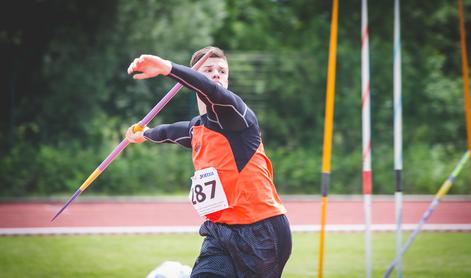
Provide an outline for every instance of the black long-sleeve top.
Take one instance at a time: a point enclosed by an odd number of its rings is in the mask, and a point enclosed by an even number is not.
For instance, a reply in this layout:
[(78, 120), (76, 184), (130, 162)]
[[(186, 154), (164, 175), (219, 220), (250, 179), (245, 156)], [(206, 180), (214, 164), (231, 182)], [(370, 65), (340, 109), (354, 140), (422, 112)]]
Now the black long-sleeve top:
[(255, 127), (259, 131), (257, 119), (254, 113), (242, 100), (239, 96), (210, 80), (204, 75), (188, 67), (172, 63), (172, 69), (169, 76), (179, 82), (186, 87), (196, 92), (201, 101), (203, 101), (207, 109), (207, 114), (195, 117), (189, 121), (183, 121), (170, 124), (163, 124), (144, 132), (145, 138), (156, 143), (174, 143), (191, 149), (191, 131), (193, 126), (203, 124), (202, 121), (207, 123), (208, 128), (220, 129), (229, 132), (239, 132), (251, 127)]

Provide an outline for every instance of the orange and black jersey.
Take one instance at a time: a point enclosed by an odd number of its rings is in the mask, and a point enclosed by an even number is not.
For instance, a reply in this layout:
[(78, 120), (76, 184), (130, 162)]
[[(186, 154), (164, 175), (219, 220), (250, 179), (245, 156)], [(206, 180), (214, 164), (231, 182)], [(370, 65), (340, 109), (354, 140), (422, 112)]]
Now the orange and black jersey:
[(210, 221), (229, 224), (250, 224), (269, 217), (282, 214), (287, 212), (280, 200), (273, 183), (272, 166), (263, 149), (259, 125), (254, 112), (234, 93), (211, 81), (202, 74), (182, 65), (172, 64), (172, 70), (169, 76), (196, 92), (207, 108), (207, 114), (195, 117), (190, 121), (186, 121), (161, 125), (155, 128), (145, 131), (144, 135), (148, 140), (158, 143), (175, 143), (192, 149), (192, 155), (195, 171), (211, 167), (217, 168), (229, 205), (227, 209), (206, 215)]

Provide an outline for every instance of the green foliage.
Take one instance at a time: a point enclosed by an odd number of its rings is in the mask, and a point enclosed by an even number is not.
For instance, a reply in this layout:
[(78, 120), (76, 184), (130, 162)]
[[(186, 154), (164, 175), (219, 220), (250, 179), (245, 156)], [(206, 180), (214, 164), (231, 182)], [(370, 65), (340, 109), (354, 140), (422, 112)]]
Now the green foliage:
[[(97, 152), (92, 148), (82, 148), (77, 142), (59, 147), (54, 147), (43, 145), (36, 150), (29, 146), (23, 145), (11, 149), (0, 162), (0, 184), (10, 185), (0, 187), (0, 196), (9, 196), (41, 195), (46, 196), (53, 194), (68, 194), (75, 191), (93, 171), (119, 141), (110, 140), (109, 148), (103, 148)], [(129, 146), (97, 179), (87, 190), (96, 194), (109, 194), (113, 195), (126, 194), (185, 192), (188, 188), (192, 170), (190, 153), (182, 148), (175, 146), (162, 146), (158, 147), (150, 145)]]
[(193, 169), (190, 152), (180, 147), (168, 145), (160, 147), (139, 145), (140, 146), (130, 146), (125, 152), (123, 158), (118, 160), (111, 166), (107, 175), (103, 175), (103, 179), (99, 182), (106, 186), (97, 185), (96, 192), (102, 192), (108, 194), (132, 194), (186, 192), (189, 188)]
[[(30, 1), (2, 4), (1, 16), (8, 24), (0, 25), (1, 60), (8, 72), (1, 76), (2, 98), (0, 102), (0, 195), (5, 196), (46, 195), (73, 192), (121, 139), (127, 127), (140, 120), (175, 82), (168, 77), (136, 82), (126, 72), (129, 63), (140, 54), (157, 54), (181, 64), (187, 64), (192, 52), (211, 43), (225, 49), (231, 69), (230, 88), (242, 97), (256, 113), (261, 126), (265, 145), (274, 166), (276, 183), (281, 193), (319, 193), (324, 125), (324, 114), (330, 29), (331, 3), (306, 1), (216, 0), (139, 1), (111, 0), (95, 2), (79, 1)], [(401, 4), (404, 187), (405, 193), (434, 193), (451, 171), (466, 145), (457, 9), (456, 2), (440, 1), (406, 1)], [(361, 193), (361, 132), (360, 1), (340, 2), (332, 158), (331, 193)], [(394, 190), (393, 167), (392, 53), (393, 25), (393, 3), (389, 1), (369, 1), (369, 21), (372, 121), (373, 184), (375, 193), (390, 193)], [(97, 180), (91, 190), (99, 194), (126, 194), (181, 191), (186, 189), (191, 171), (190, 152), (179, 147), (144, 145), (130, 147)], [(196, 114), (194, 94), (184, 88), (150, 125), (189, 119)], [(467, 164), (450, 193), (470, 193), (471, 175)], [(470, 20), (466, 21), (466, 28), (471, 31)], [(465, 10), (469, 10), (471, 3), (465, 3)], [(27, 19), (36, 24), (24, 25)]]
[(320, 157), (313, 152), (302, 148), (294, 149), (278, 148), (274, 151), (266, 151), (272, 161), (274, 169), (274, 179), (278, 192), (289, 194), (311, 193), (318, 193), (320, 189), (318, 182), (319, 179), (321, 166)]

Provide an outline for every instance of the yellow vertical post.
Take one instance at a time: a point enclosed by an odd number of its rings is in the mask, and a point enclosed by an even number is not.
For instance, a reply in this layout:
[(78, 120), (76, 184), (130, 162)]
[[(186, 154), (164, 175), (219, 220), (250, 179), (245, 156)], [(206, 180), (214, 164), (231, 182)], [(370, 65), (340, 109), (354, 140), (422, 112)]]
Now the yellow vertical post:
[(462, 61), (463, 84), (464, 88), (465, 112), (467, 133), (468, 151), (471, 151), (471, 109), (470, 88), (468, 68), (468, 63), (466, 41), (466, 37), (463, 6), (463, 0), (458, 0), (459, 11), (460, 31), (460, 41)]
[(324, 247), (325, 235), (326, 211), (328, 198), (328, 194), (330, 175), (331, 149), (332, 141), (334, 108), (335, 88), (336, 58), (338, 23), (338, 0), (333, 0), (331, 26), (328, 66), (327, 87), (325, 118), (325, 124), (323, 148), (322, 185), (321, 224), (320, 237), (319, 258), (318, 277), (323, 278)]

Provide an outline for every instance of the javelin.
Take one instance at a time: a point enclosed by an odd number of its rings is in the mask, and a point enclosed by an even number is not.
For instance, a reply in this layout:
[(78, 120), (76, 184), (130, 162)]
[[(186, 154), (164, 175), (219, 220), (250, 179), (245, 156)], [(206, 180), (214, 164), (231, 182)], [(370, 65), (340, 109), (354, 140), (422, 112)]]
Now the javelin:
[(469, 77), (467, 52), (466, 41), (466, 35), (464, 14), (463, 7), (463, 1), (459, 0), (458, 3), (459, 16), (460, 28), (460, 43), (462, 63), (463, 86), (463, 90), (465, 103), (465, 115), (467, 135), (468, 147), (468, 151), (471, 151), (471, 107), (470, 88), (469, 90), (470, 84)]
[(465, 33), (463, 5), (462, 0), (458, 0), (458, 6), (460, 26), (460, 39), (462, 59), (462, 67), (464, 83), (465, 112), (468, 142), (468, 148), (464, 155), (456, 166), (452, 173), (440, 188), (436, 194), (434, 199), (427, 210), (423, 215), (419, 223), (402, 248), (400, 252), (395, 259), (390, 265), (384, 275), (383, 278), (389, 277), (395, 267), (400, 261), (401, 257), (407, 250), (417, 235), (421, 230), (423, 226), (439, 203), (441, 199), (445, 196), (453, 184), (454, 180), (461, 170), (471, 154), (471, 102), (469, 94), (469, 87), (468, 66), (466, 50), (466, 38)]
[[(130, 142), (125, 138), (121, 142), (94, 171), (77, 190), (69, 199), (66, 203), (56, 214), (52, 219), (51, 222), (55, 220), (65, 209), (68, 205), (82, 193), (111, 163), (127, 146)], [(142, 131), (144, 128), (179, 91), (183, 85), (178, 82), (152, 109), (139, 123), (134, 129), (134, 131)], [(212, 53), (212, 51), (208, 51), (193, 67), (194, 71), (195, 70), (199, 69), (202, 65), (209, 57)]]
[(326, 211), (328, 198), (328, 194), (330, 175), (331, 151), (333, 127), (334, 106), (335, 90), (335, 80), (336, 58), (337, 43), (338, 23), (338, 0), (333, 0), (332, 11), (330, 41), (328, 65), (327, 88), (326, 100), (325, 123), (323, 149), (322, 180), (321, 188), (322, 193), (321, 214), (321, 225), (319, 251), (319, 259), (318, 278), (322, 278), (323, 274), (324, 250), (325, 227), (326, 219)]
[(384, 278), (388, 278), (400, 260), (402, 255), (405, 253), (416, 237), (421, 230), (423, 226), (433, 212), (435, 208), (439, 205), (441, 199), (446, 195), (448, 191), (451, 187), (456, 177), (459, 173), (469, 158), (471, 152), (466, 151), (463, 156), (459, 162), (455, 167), (452, 173), (443, 184), (435, 195), (434, 199), (428, 208), (423, 215), (414, 231), (409, 237), (407, 241), (403, 246), (400, 252), (389, 266), (383, 277)]
[(372, 183), (371, 152), (371, 123), (370, 112), (371, 108), (370, 101), (370, 79), (369, 56), (368, 14), (367, 11), (367, 0), (362, 0), (361, 20), (362, 24), (361, 29), (361, 76), (362, 90), (361, 94), (362, 100), (362, 139), (363, 161), (363, 190), (364, 202), (365, 224), (365, 277), (370, 278), (372, 270), (371, 222), (372, 214), (371, 205)]
[(402, 186), (402, 170), (403, 166), (402, 159), (402, 110), (401, 67), (400, 17), (400, 0), (395, 0), (394, 7), (394, 63), (393, 67), (394, 71), (393, 76), (394, 81), (393, 85), (394, 107), (394, 145), (395, 181), (396, 185), (395, 196), (396, 235), (396, 255), (398, 259), (397, 266), (397, 277), (402, 278), (402, 260), (401, 256), (402, 236), (401, 226), (402, 218), (403, 191)]

